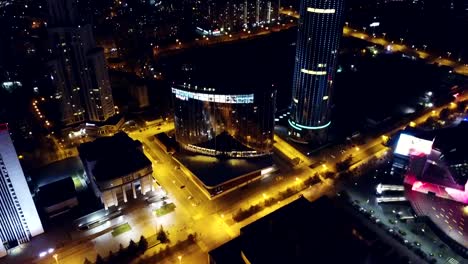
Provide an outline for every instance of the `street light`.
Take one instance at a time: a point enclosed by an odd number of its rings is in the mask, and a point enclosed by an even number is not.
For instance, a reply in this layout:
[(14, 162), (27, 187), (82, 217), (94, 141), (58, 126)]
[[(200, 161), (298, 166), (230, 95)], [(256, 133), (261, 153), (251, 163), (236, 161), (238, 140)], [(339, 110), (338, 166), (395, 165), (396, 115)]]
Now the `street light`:
[(56, 264), (59, 264), (58, 259), (58, 254), (54, 254), (53, 257), (55, 260)]
[(182, 256), (180, 255), (178, 256), (179, 264), (180, 264), (182, 259)]

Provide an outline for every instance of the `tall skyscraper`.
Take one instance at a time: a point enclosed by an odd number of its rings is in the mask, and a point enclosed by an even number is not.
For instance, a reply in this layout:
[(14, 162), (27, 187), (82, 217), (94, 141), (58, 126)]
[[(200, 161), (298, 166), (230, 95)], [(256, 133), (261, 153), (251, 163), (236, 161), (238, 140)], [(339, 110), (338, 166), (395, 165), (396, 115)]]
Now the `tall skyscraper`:
[(31, 237), (44, 233), (41, 221), (38, 214), (16, 152), (9, 134), (8, 129), (6, 124), (0, 124), (0, 257), (6, 256), (6, 250), (14, 247), (20, 244), (28, 242)]
[(300, 20), (299, 20), (294, 72), (291, 111), (289, 122), (290, 129), (289, 134), (292, 140), (302, 143), (326, 141), (327, 136), (327, 129), (331, 123), (330, 116), (331, 97), (334, 80), (340, 38), (342, 34), (344, 7), (344, 0), (301, 0), (300, 7)]
[(77, 15), (75, 0), (48, 0), (50, 19), (49, 17), (48, 29), (51, 47), (52, 58), (49, 62), (51, 73), (51, 78), (56, 88), (55, 98), (60, 101), (61, 119), (63, 125), (67, 126), (86, 121), (91, 122), (105, 121), (116, 113), (115, 112), (107, 67), (102, 48), (96, 46), (91, 25), (81, 21)]

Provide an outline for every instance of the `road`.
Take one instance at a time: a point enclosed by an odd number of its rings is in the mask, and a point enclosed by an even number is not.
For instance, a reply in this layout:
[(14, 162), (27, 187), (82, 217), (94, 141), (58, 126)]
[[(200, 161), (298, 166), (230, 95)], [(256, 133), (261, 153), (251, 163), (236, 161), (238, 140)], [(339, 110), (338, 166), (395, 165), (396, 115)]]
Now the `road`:
[(217, 45), (223, 43), (235, 42), (237, 41), (253, 39), (283, 30), (285, 30), (295, 26), (294, 20), (291, 20), (280, 24), (258, 28), (254, 31), (246, 30), (239, 32), (230, 34), (226, 33), (224, 35), (216, 36), (209, 36), (201, 37), (197, 38), (192, 41), (182, 43), (182, 42), (178, 40), (174, 43), (170, 45), (164, 47), (156, 46), (153, 49), (153, 56), (157, 58), (162, 55), (169, 53), (183, 51), (181, 50), (190, 49), (196, 47), (200, 47), (213, 45)]

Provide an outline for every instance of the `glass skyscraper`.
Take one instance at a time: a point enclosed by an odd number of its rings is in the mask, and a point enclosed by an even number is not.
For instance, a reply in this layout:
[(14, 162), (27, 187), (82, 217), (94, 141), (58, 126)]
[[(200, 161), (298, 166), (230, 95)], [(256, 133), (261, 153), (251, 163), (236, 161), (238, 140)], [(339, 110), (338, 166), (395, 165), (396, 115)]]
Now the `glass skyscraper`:
[(327, 129), (331, 123), (330, 114), (331, 98), (340, 38), (342, 34), (344, 7), (344, 0), (302, 0), (300, 6), (300, 15), (296, 50), (291, 109), (291, 115), (289, 121), (289, 135), (292, 140), (302, 143), (326, 141)]
[(252, 89), (252, 93), (237, 94), (221, 89), (200, 87), (186, 84), (182, 85), (173, 85), (172, 90), (174, 106), (176, 140), (184, 148), (191, 151), (214, 156), (222, 155), (232, 157), (256, 157), (271, 154), (273, 146), (274, 115), (276, 107), (276, 91), (272, 89)]

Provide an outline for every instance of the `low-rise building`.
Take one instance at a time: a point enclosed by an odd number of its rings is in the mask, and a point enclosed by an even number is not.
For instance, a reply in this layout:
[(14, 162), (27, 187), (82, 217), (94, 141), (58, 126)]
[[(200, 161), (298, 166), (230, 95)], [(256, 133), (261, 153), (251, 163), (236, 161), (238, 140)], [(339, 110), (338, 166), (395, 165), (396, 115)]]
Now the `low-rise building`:
[(144, 155), (141, 142), (131, 139), (125, 132), (120, 132), (111, 137), (105, 137), (99, 138), (91, 142), (84, 143), (79, 146), (79, 154), (85, 169), (88, 180), (96, 196), (100, 198), (106, 209), (111, 206), (116, 206), (121, 202), (127, 202), (128, 198), (128, 192), (131, 191), (131, 195), (135, 198), (137, 197), (137, 191), (143, 195), (152, 190), (152, 162)]
[(79, 202), (77, 196), (77, 194), (73, 180), (71, 177), (67, 177), (44, 186), (39, 188), (39, 195), (41, 204), (45, 213), (51, 218), (61, 215), (69, 211), (74, 207), (78, 206)]

